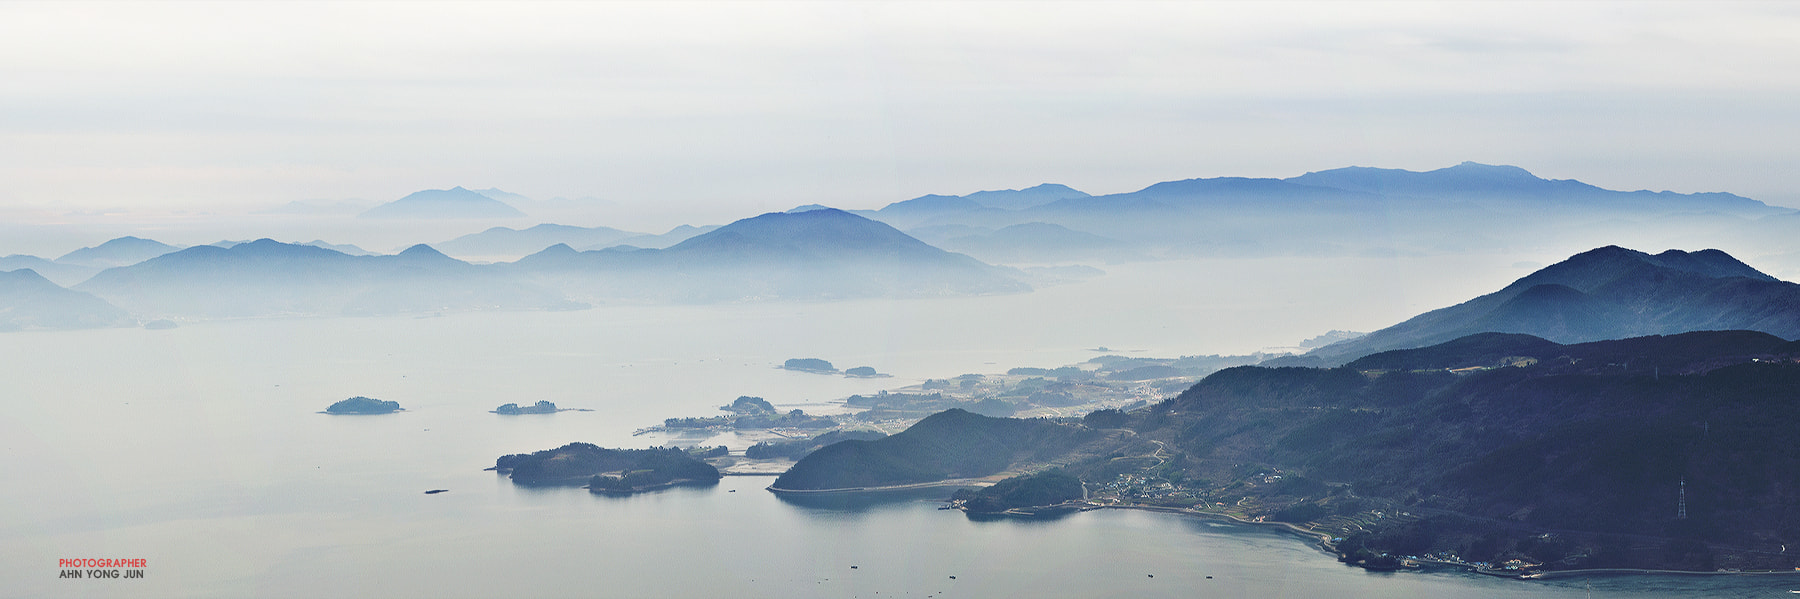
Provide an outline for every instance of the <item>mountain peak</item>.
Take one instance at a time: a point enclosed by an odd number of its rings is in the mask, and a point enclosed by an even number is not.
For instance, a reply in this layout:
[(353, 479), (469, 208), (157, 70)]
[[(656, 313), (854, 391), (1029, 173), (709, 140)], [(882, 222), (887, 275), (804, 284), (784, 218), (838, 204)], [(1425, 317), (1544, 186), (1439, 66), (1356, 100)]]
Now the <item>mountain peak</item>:
[(1711, 279), (1738, 277), (1770, 282), (1778, 280), (1753, 268), (1718, 249), (1700, 250), (1692, 253), (1673, 249), (1654, 255), (1613, 245), (1609, 245), (1577, 254), (1522, 279), (1517, 284), (1553, 281), (1579, 289), (1589, 289), (1635, 273), (1646, 267), (1656, 269), (1689, 273)]
[(440, 252), (429, 245), (421, 243), (412, 246), (396, 255), (399, 257), (415, 260), (432, 260), (455, 261), (454, 259)]
[(48, 280), (31, 268), (23, 268), (9, 271), (0, 271), (0, 285), (33, 287), (46, 286), (57, 286), (52, 282)]
[(513, 207), (486, 195), (457, 186), (447, 190), (425, 190), (413, 193), (398, 200), (377, 206), (360, 214), (358, 218), (411, 219), (496, 218), (522, 217), (526, 215)]
[(1606, 246), (1589, 250), (1520, 278), (1501, 290), (1450, 307), (1434, 310), (1360, 338), (1314, 350), (1319, 357), (1351, 359), (1379, 351), (1425, 346), (1480, 332), (1524, 333), (1562, 343), (1707, 330), (1739, 329), (1760, 331), (1790, 339), (1800, 336), (1800, 316), (1790, 306), (1800, 305), (1800, 285), (1780, 281), (1746, 265), (1722, 251), (1710, 249), (1693, 252), (1673, 250), (1654, 255), (1617, 246)]
[(178, 250), (179, 248), (152, 240), (129, 236), (124, 236), (107, 241), (97, 246), (78, 249), (54, 260), (61, 263), (104, 268), (133, 264)]
[(1498, 178), (1508, 178), (1520, 180), (1544, 180), (1523, 168), (1510, 165), (1491, 165), (1469, 161), (1465, 161), (1454, 166), (1427, 172), (1448, 172), (1478, 174)]

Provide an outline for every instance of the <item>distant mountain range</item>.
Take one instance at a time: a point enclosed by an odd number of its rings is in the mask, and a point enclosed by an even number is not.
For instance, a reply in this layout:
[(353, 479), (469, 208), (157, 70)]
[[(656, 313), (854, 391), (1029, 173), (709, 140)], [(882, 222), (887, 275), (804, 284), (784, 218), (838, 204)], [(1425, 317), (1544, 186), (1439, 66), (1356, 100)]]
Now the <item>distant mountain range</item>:
[[(524, 217), (524, 213), (501, 201), (482, 193), (466, 189), (459, 186), (448, 190), (426, 190), (413, 193), (398, 200), (379, 205), (359, 214), (358, 218), (385, 219), (448, 219), (509, 218)], [(499, 191), (489, 189), (490, 193)]]
[(1047, 183), (1021, 190), (980, 191), (963, 196), (941, 195), (934, 194), (894, 203), (875, 211), (857, 210), (857, 214), (883, 221), (898, 227), (911, 228), (938, 220), (962, 218), (1005, 218), (997, 215), (1005, 212), (1021, 210), (1051, 203), (1061, 200), (1091, 197), (1086, 193), (1063, 185)]
[(1467, 200), (1491, 209), (1505, 209), (1538, 204), (1557, 210), (1621, 210), (1631, 212), (1664, 211), (1708, 211), (1751, 216), (1767, 215), (1788, 211), (1770, 207), (1760, 202), (1728, 193), (1706, 193), (1684, 194), (1669, 192), (1632, 191), (1628, 192), (1608, 190), (1574, 180), (1548, 180), (1539, 178), (1522, 168), (1465, 162), (1457, 166), (1425, 172), (1361, 167), (1351, 167), (1310, 173), (1284, 180), (1296, 184), (1399, 197), (1432, 198)]
[(103, 270), (74, 287), (146, 318), (194, 318), (301, 315), (429, 313), (450, 310), (552, 310), (585, 307), (585, 301), (682, 302), (937, 296), (1029, 291), (1018, 273), (927, 245), (888, 226), (841, 211), (829, 209), (795, 214), (773, 213), (710, 230), (685, 226), (658, 237), (608, 229), (542, 225), (521, 231), (498, 228), (459, 240), (466, 250), (498, 252), (532, 246), (549, 239), (575, 237), (590, 241), (693, 236), (665, 250), (621, 246), (580, 252), (560, 243), (514, 262), (477, 265), (452, 258), (421, 244), (395, 255), (356, 256), (314, 245), (282, 243), (267, 239), (190, 247), (135, 264)]
[(41, 276), (61, 286), (70, 286), (85, 280), (102, 269), (96, 267), (59, 263), (35, 256), (16, 254), (0, 258), (0, 272), (13, 271), (24, 269), (31, 269)]
[(337, 315), (423, 313), (445, 310), (562, 309), (581, 307), (555, 291), (520, 281), (495, 268), (474, 265), (450, 258), (422, 244), (393, 256), (352, 256), (328, 249), (264, 239), (227, 248), (198, 246), (125, 267), (109, 269), (76, 286), (143, 316), (225, 317), (314, 314)]
[[(1050, 224), (1120, 242), (1136, 254), (1156, 257), (1306, 255), (1361, 253), (1490, 251), (1606, 241), (1667, 244), (1676, 240), (1760, 241), (1755, 252), (1781, 246), (1774, 239), (1800, 236), (1800, 219), (1788, 217), (1793, 211), (1727, 193), (1622, 192), (1603, 189), (1577, 181), (1541, 179), (1520, 168), (1469, 163), (1426, 172), (1355, 167), (1315, 172), (1287, 179), (1226, 177), (1161, 182), (1133, 192), (1093, 196), (1066, 187), (1047, 185), (1016, 192), (982, 192), (965, 196), (925, 196), (858, 213), (941, 243), (956, 226), (980, 235), (1027, 223)], [(1066, 261), (1084, 256), (1081, 252), (1050, 250), (1029, 240), (1010, 244), (996, 240), (983, 249), (995, 260), (1018, 263)]]
[[(844, 211), (813, 205), (739, 221), (725, 227), (680, 227), (660, 235), (546, 223), (522, 230), (499, 226), (438, 244), (451, 253), (484, 260), (520, 259), (475, 271), (499, 288), (538, 290), (489, 305), (561, 305), (544, 298), (563, 293), (599, 301), (733, 301), (790, 298), (902, 297), (1015, 292), (1030, 289), (1025, 281), (1054, 284), (1043, 265), (1214, 256), (1401, 254), (1532, 249), (1588, 238), (1729, 238), (1731, 243), (1768, 250), (1774, 258), (1797, 255), (1787, 240), (1800, 237), (1800, 214), (1726, 193), (1618, 192), (1573, 181), (1546, 180), (1515, 167), (1466, 164), (1425, 172), (1355, 167), (1316, 172), (1287, 179), (1217, 178), (1162, 182), (1134, 192), (1095, 196), (1060, 185), (915, 198), (873, 211)], [(1687, 309), (1629, 319), (1618, 308), (1642, 300), (1625, 284), (1535, 283), (1472, 302), (1465, 312), (1429, 315), (1367, 338), (1314, 351), (1318, 361), (1351, 359), (1363, 352), (1437, 341), (1491, 329), (1537, 334), (1558, 341), (1672, 332), (1698, 326), (1746, 328), (1792, 334), (1779, 311), (1788, 296), (1781, 283), (1737, 272), (1754, 281), (1735, 304), (1708, 318)], [(30, 268), (63, 285), (81, 283), (103, 268), (131, 267), (179, 249), (156, 241), (126, 236), (49, 261), (29, 256), (0, 257), (0, 271)], [(368, 211), (369, 218), (502, 218), (520, 215), (499, 198), (528, 202), (530, 198), (497, 189), (473, 189), (425, 190)], [(127, 290), (200, 267), (191, 264), (163, 272), (164, 265), (109, 275), (91, 288), (130, 308)], [(348, 309), (356, 302), (282, 301), (265, 296), (254, 313)], [(375, 275), (349, 274), (334, 262), (297, 280), (359, 281)], [(1672, 287), (1645, 297), (1665, 302), (1713, 300)], [(418, 297), (383, 309), (413, 310), (433, 301)], [(360, 248), (315, 241), (308, 245), (366, 255)], [(1686, 277), (1719, 278), (1663, 263)], [(467, 308), (479, 303), (477, 293), (450, 303)], [(433, 275), (440, 283), (463, 275), (441, 269)], [(1441, 316), (1465, 325), (1426, 326)], [(1031, 265), (1022, 271), (982, 263)], [(607, 204), (601, 200), (582, 200), (589, 209)], [(239, 241), (214, 244), (235, 250)]]
[[(354, 256), (372, 256), (378, 254), (366, 250), (353, 244), (334, 244), (320, 240), (315, 240), (308, 242), (294, 242), (295, 245), (304, 245), (328, 249)], [(223, 248), (229, 248), (246, 243), (250, 243), (250, 240), (222, 240), (207, 245)]]
[(1475, 333), (1491, 332), (1528, 334), (1563, 343), (1708, 330), (1740, 329), (1761, 331), (1789, 339), (1800, 338), (1800, 285), (1774, 279), (1715, 249), (1689, 253), (1673, 249), (1656, 255), (1610, 246), (1579, 254), (1520, 279), (1498, 291), (1450, 307), (1435, 310), (1365, 336), (1321, 347), (1306, 354), (1306, 359), (1283, 359), (1272, 364), (1338, 364), (1380, 351), (1433, 345)]

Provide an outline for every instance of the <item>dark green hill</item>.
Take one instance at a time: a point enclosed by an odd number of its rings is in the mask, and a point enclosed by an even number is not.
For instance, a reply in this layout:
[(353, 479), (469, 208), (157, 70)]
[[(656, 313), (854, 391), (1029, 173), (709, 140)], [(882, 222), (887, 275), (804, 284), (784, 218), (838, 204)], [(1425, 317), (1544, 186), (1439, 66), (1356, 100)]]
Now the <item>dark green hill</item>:
[(359, 396), (345, 399), (334, 403), (327, 408), (326, 413), (331, 414), (386, 414), (403, 410), (398, 402)]
[(1052, 506), (1084, 498), (1083, 484), (1078, 478), (1060, 469), (1053, 469), (1029, 475), (1008, 478), (988, 487), (976, 490), (962, 489), (952, 496), (953, 501), (960, 501), (963, 509), (972, 514), (992, 514), (1005, 512), (1013, 509)]
[(708, 484), (717, 482), (722, 476), (716, 468), (693, 457), (679, 448), (615, 449), (602, 448), (588, 443), (572, 443), (562, 447), (525, 454), (514, 454), (497, 458), (494, 470), (510, 476), (515, 483), (527, 485), (572, 485), (587, 484), (594, 492), (607, 493), (629, 492), (682, 483)]
[(1507, 366), (1521, 358), (1556, 363), (1544, 366), (1555, 372), (1665, 374), (1702, 372), (1725, 365), (1797, 353), (1800, 345), (1758, 331), (1704, 331), (1671, 335), (1660, 335), (1566, 345), (1523, 334), (1483, 333), (1424, 348), (1382, 352), (1361, 358), (1346, 365), (1351, 370), (1425, 370)]
[[(1334, 506), (1373, 501), (1424, 520), (1356, 541), (1373, 549), (1412, 553), (1448, 550), (1472, 561), (1516, 557), (1560, 568), (1609, 566), (1703, 568), (1710, 563), (1787, 570), (1799, 559), (1781, 554), (1782, 545), (1800, 540), (1800, 369), (1798, 345), (1758, 332), (1724, 331), (1616, 340), (1563, 346), (1528, 336), (1484, 334), (1428, 348), (1375, 354), (1339, 369), (1239, 367), (1215, 373), (1178, 397), (1134, 417), (1132, 427), (1183, 452), (1178, 463), (1188, 478), (1236, 482), (1232, 494), (1259, 498), (1272, 514), (1282, 505), (1311, 520), (1334, 512)], [(1280, 492), (1263, 477), (1246, 477), (1246, 465), (1283, 472), (1290, 480), (1332, 481), (1311, 490)], [(1563, 536), (1554, 549), (1526, 541), (1546, 532)], [(1469, 365), (1491, 367), (1459, 376), (1442, 369)], [(1678, 503), (1685, 479), (1686, 518), (1680, 518)]]
[(799, 459), (823, 447), (843, 441), (854, 440), (874, 440), (886, 437), (886, 435), (877, 431), (859, 430), (834, 430), (812, 438), (776, 442), (762, 441), (745, 449), (745, 457), (752, 459), (767, 459), (782, 458)]
[(1086, 427), (1038, 419), (991, 418), (955, 408), (927, 417), (901, 433), (871, 441), (842, 441), (814, 451), (777, 479), (770, 489), (780, 491), (798, 491), (861, 488), (909, 484), (992, 475), (1020, 462), (1057, 457), (1098, 436)]

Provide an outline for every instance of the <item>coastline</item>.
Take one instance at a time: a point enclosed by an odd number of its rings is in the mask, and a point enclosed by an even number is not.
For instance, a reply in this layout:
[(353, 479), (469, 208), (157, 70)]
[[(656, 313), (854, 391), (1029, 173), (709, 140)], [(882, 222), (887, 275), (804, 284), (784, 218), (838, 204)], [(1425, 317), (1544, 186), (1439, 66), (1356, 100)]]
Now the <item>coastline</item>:
[(946, 487), (981, 487), (990, 486), (994, 481), (983, 478), (973, 479), (951, 479), (940, 481), (899, 485), (804, 490), (806, 489), (786, 489), (778, 488), (772, 485), (764, 489), (777, 494), (806, 495), (821, 495), (867, 493)]
[(1766, 575), (1800, 575), (1800, 570), (1786, 571), (1696, 571), (1619, 568), (1607, 568), (1603, 569), (1591, 569), (1548, 571), (1519, 575), (1519, 579), (1547, 579), (1583, 576), (1626, 575), (1662, 575), (1707, 576)]
[[(1519, 580), (1542, 580), (1588, 576), (1635, 575), (1674, 575), (1679, 576), (1800, 575), (1800, 571), (1694, 571), (1630, 568), (1612, 568), (1523, 572), (1488, 569), (1469, 564), (1431, 560), (1405, 560), (1414, 564), (1426, 564), (1455, 567), (1482, 575)], [(1225, 521), (1245, 525), (1280, 529), (1315, 541), (1312, 546), (1322, 552), (1335, 558), (1341, 556), (1330, 543), (1332, 535), (1284, 522), (1257, 522), (1226, 514), (1205, 512), (1184, 508), (1138, 505), (1091, 505), (1083, 510), (1120, 509), (1158, 512)], [(1400, 570), (1417, 570), (1416, 566), (1400, 568)]]

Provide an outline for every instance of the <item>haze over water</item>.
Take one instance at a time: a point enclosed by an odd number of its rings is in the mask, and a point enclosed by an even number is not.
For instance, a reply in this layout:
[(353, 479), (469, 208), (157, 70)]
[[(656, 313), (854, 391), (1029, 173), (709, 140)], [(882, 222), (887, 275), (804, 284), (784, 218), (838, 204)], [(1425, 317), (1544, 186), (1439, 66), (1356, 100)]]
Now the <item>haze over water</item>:
[[(1159, 514), (1098, 511), (1051, 522), (972, 522), (960, 513), (934, 509), (944, 491), (853, 506), (799, 506), (762, 491), (767, 477), (730, 477), (714, 488), (680, 489), (621, 499), (592, 496), (582, 489), (523, 489), (484, 469), (497, 457), (583, 441), (616, 448), (646, 445), (631, 432), (673, 416), (707, 416), (738, 395), (760, 395), (780, 406), (821, 402), (964, 373), (998, 373), (1015, 366), (1053, 367), (1093, 358), (1095, 345), (1142, 356), (1246, 352), (1297, 341), (1333, 328), (1373, 328), (1498, 287), (1519, 274), (1516, 255), (1417, 259), (1286, 259), (1160, 263), (1116, 267), (1104, 278), (1019, 295), (933, 300), (599, 308), (573, 312), (469, 313), (433, 318), (306, 318), (201, 322), (166, 331), (125, 329), (0, 334), (0, 365), (9, 402), (0, 468), (0, 574), (6, 596), (876, 596), (1116, 595), (1445, 597), (1580, 596), (1577, 582), (1522, 583), (1456, 573), (1382, 575), (1344, 567), (1295, 537)], [(1619, 596), (1760, 596), (1788, 583), (1784, 577), (1713, 579), (1630, 578), (1597, 582), (1594, 592)], [(144, 580), (57, 580), (57, 558), (120, 557), (150, 560)], [(822, 357), (842, 366), (870, 365), (896, 378), (859, 380), (773, 369), (790, 357)], [(327, 416), (316, 412), (352, 394), (397, 400), (407, 411), (387, 416)], [(541, 400), (595, 411), (509, 418), (487, 413), (497, 405)]]

